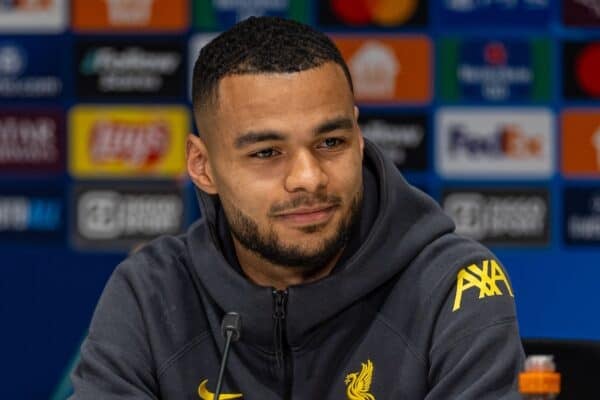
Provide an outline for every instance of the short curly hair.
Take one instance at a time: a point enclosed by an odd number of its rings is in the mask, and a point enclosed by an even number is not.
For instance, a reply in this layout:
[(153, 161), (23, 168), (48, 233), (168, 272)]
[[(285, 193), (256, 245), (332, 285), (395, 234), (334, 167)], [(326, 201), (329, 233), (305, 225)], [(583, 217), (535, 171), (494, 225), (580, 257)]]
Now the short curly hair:
[(201, 49), (195, 63), (192, 81), (192, 99), (194, 110), (211, 103), (217, 96), (216, 89), (220, 80), (226, 76), (240, 74), (281, 73), (299, 72), (320, 66), (328, 62), (337, 63), (343, 70), (352, 92), (353, 86), (349, 70), (340, 52), (333, 42), (326, 35), (298, 22), (277, 17), (250, 17), (221, 34)]

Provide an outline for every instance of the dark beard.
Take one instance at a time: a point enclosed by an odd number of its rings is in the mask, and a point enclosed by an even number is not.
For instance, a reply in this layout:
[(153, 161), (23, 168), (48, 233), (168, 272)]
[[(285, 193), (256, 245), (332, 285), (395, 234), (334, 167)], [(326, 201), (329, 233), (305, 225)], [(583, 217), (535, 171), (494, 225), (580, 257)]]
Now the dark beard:
[[(273, 229), (266, 234), (262, 234), (259, 230), (257, 223), (245, 215), (238, 209), (230, 206), (230, 212), (226, 213), (232, 235), (243, 246), (267, 261), (276, 265), (307, 270), (317, 269), (326, 266), (346, 245), (350, 238), (350, 234), (360, 218), (360, 213), (362, 202), (362, 190), (354, 196), (347, 216), (340, 221), (333, 237), (325, 239), (321, 247), (313, 252), (308, 252), (297, 246), (285, 246), (280, 243)], [(317, 232), (323, 228), (323, 224), (307, 226), (302, 229), (306, 233), (312, 233)]]

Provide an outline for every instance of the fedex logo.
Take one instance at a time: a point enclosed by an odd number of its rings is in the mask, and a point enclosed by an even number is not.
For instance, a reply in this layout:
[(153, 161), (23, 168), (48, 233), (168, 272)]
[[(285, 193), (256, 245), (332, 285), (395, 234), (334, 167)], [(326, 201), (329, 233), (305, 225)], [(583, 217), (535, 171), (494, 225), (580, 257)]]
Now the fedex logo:
[(531, 178), (548, 177), (553, 173), (554, 143), (554, 133), (553, 116), (548, 110), (537, 108), (456, 108), (441, 109), (436, 116), (436, 144), (437, 168), (440, 174), (449, 177), (465, 178), (470, 176), (492, 178)]
[(520, 126), (512, 124), (508, 124), (499, 127), (499, 129), (486, 136), (477, 135), (470, 132), (463, 127), (458, 125), (451, 129), (449, 151), (453, 154), (460, 152), (465, 152), (471, 155), (505, 157), (523, 159), (543, 156), (543, 136), (539, 134), (527, 134)]

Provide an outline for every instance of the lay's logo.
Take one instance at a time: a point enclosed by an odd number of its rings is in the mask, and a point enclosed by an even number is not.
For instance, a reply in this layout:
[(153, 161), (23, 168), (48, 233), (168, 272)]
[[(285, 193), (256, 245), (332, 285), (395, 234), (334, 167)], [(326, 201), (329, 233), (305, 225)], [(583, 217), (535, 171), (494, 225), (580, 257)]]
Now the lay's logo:
[(183, 174), (185, 165), (184, 152), (185, 138), (189, 128), (187, 111), (182, 107), (113, 108), (109, 107), (101, 108), (86, 107), (82, 106), (72, 110), (70, 117), (71, 148), (69, 154), (70, 172), (77, 177), (175, 177)]
[(168, 127), (164, 121), (157, 120), (138, 124), (126, 121), (99, 121), (93, 126), (90, 143), (90, 153), (94, 162), (99, 163), (121, 162), (136, 167), (150, 167), (159, 162), (168, 152), (170, 140)]

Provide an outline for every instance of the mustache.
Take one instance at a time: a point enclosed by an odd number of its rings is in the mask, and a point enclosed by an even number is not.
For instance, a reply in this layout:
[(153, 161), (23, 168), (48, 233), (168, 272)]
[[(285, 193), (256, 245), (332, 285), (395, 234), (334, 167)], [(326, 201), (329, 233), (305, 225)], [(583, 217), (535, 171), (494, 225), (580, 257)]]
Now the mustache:
[(326, 206), (329, 207), (338, 205), (342, 203), (342, 199), (340, 196), (323, 193), (312, 195), (303, 195), (292, 199), (292, 200), (280, 203), (276, 203), (271, 206), (269, 211), (269, 215), (274, 215), (289, 211), (292, 211), (297, 208), (302, 206), (311, 207), (318, 205)]

